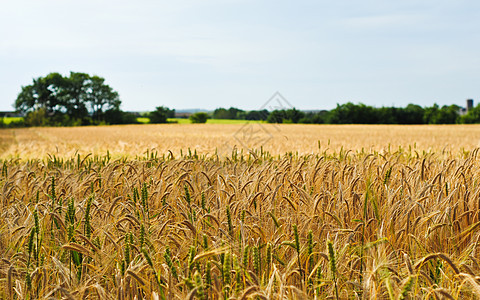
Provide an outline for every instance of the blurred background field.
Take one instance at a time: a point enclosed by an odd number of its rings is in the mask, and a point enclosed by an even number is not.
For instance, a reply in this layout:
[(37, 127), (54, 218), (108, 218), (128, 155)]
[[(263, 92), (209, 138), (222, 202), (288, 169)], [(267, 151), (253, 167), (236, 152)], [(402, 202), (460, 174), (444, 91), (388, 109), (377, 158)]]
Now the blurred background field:
[(6, 129), (0, 131), (1, 158), (19, 157), (24, 158), (42, 158), (50, 154), (67, 157), (76, 153), (105, 155), (107, 149), (113, 156), (126, 156), (135, 157), (150, 149), (162, 154), (170, 151), (176, 155), (188, 149), (195, 150), (200, 154), (228, 153), (234, 148), (241, 150), (261, 148), (274, 154), (283, 154), (287, 152), (297, 152), (301, 154), (317, 153), (321, 151), (338, 151), (348, 149), (354, 151), (378, 151), (388, 150), (395, 151), (400, 147), (405, 150), (416, 151), (454, 152), (471, 150), (479, 146), (480, 138), (480, 125), (451, 125), (439, 126), (417, 125), (408, 126), (400, 125), (280, 125), (253, 123), (249, 124), (210, 124), (185, 124), (181, 126), (174, 124), (152, 125), (133, 125), (86, 127), (54, 127)]
[(8, 125), (9, 124), (13, 122), (19, 122), (23, 120), (25, 118), (21, 117), (3, 117), (3, 122)]

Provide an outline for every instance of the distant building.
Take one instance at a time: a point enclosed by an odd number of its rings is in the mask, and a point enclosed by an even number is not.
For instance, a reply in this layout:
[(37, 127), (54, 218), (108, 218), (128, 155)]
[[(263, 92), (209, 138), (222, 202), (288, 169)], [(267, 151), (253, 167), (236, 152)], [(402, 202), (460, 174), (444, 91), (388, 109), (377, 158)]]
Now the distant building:
[(473, 103), (474, 105), (473, 99), (467, 99), (467, 112), (473, 108)]
[(462, 116), (467, 114), (469, 110), (473, 109), (474, 105), (474, 100), (472, 99), (467, 99), (466, 102), (466, 106), (465, 108), (461, 107), (458, 114)]

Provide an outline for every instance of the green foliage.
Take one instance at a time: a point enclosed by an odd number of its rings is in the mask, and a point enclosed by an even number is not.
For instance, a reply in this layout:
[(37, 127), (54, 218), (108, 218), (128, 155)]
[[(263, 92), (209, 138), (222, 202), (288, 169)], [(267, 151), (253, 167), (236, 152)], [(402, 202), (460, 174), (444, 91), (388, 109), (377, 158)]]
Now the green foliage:
[(328, 123), (337, 124), (373, 124), (378, 123), (376, 117), (375, 111), (373, 107), (362, 104), (356, 105), (350, 102), (342, 105), (337, 105), (337, 107), (329, 112)]
[(445, 106), (441, 108), (436, 104), (431, 107), (427, 107), (423, 108), (419, 105), (409, 104), (405, 108), (387, 107), (376, 108), (362, 104), (354, 104), (350, 102), (342, 105), (338, 105), (335, 109), (331, 110), (325, 118), (325, 123), (336, 124), (454, 124), (458, 122), (459, 107), (455, 105)]
[(178, 274), (175, 266), (172, 260), (172, 256), (169, 248), (166, 248), (165, 251), (164, 255), (165, 261), (170, 270), (171, 273), (174, 278), (178, 280)]
[(102, 124), (102, 122), (105, 122), (109, 124), (135, 124), (139, 123), (135, 114), (123, 111), (118, 108), (114, 108), (106, 111), (100, 116), (103, 121), (97, 124)]
[(397, 124), (422, 124), (423, 122), (423, 118), (424, 110), (421, 106), (413, 104), (408, 104), (405, 108), (401, 109), (398, 110), (399, 116), (397, 120)]
[(240, 116), (243, 116), (245, 120), (263, 120), (263, 121), (267, 120), (269, 113), (266, 109), (262, 109), (264, 110), (254, 110), (246, 112), (240, 113)]
[(189, 190), (187, 185), (184, 185), (185, 196), (184, 197), (186, 201), (190, 208), (191, 202), (191, 198)]
[(213, 112), (213, 116), (211, 116), (215, 119), (241, 119), (244, 112), (244, 111), (237, 108), (231, 107), (228, 110), (224, 108), (218, 108)]
[(459, 107), (455, 105), (446, 106), (446, 105), (441, 108), (435, 103), (432, 107), (425, 108), (424, 116), (423, 118), (425, 124), (455, 124), (459, 117), (458, 115)]
[(195, 281), (195, 285), (197, 288), (197, 298), (200, 299), (206, 299), (205, 288), (201, 276), (198, 272), (195, 272), (194, 277)]
[(459, 122), (465, 124), (469, 124), (480, 123), (480, 105), (478, 105), (468, 111), (468, 113), (460, 118)]
[(400, 300), (407, 299), (408, 295), (408, 293), (412, 290), (414, 282), (414, 277), (410, 275), (404, 284), (398, 299)]
[(275, 110), (271, 112), (266, 110), (256, 111), (245, 111), (232, 107), (228, 109), (222, 108), (217, 108), (213, 113), (213, 120), (265, 120), (270, 123), (292, 123), (315, 124), (454, 124), (459, 122), (468, 123), (480, 122), (480, 113), (473, 112), (467, 117), (460, 119), (459, 114), (460, 107), (456, 105), (444, 106), (440, 108), (436, 103), (430, 107), (423, 107), (413, 104), (409, 104), (405, 107), (382, 107), (378, 108), (362, 104), (356, 104), (350, 102), (340, 105), (338, 104), (336, 108), (329, 111), (325, 110), (305, 112), (294, 109)]
[(28, 126), (58, 126), (56, 125), (66, 126), (107, 123), (123, 123), (130, 119), (126, 115), (119, 116), (121, 102), (118, 93), (105, 83), (105, 79), (95, 75), (91, 75), (83, 73), (71, 72), (69, 76), (63, 76), (58, 73), (51, 73), (45, 76), (34, 79), (31, 85), (23, 86), (14, 104), (15, 109), (20, 112), (26, 113), (25, 124)]
[(174, 118), (175, 116), (175, 109), (170, 109), (166, 107), (162, 106), (158, 106), (160, 107), (156, 107), (156, 110), (148, 114), (148, 118), (150, 119), (150, 123), (168, 123), (168, 118)]
[(8, 169), (6, 161), (3, 161), (2, 170), (2, 177), (6, 178), (8, 174)]
[(222, 271), (224, 285), (229, 285), (230, 283), (230, 279), (231, 265), (230, 256), (231, 258), (230, 252), (226, 252), (225, 255), (223, 262), (223, 266)]
[(47, 118), (46, 109), (42, 107), (33, 111), (28, 112), (26, 116), (24, 121), (26, 126), (45, 126), (49, 125), (49, 119)]
[(260, 275), (261, 267), (261, 260), (259, 247), (253, 247), (253, 264), (254, 270), (257, 275)]
[(230, 109), (220, 108), (215, 109), (212, 115), (212, 119), (221, 120), (248, 120), (252, 121), (256, 120), (257, 121), (261, 120), (266, 121), (270, 113), (266, 109), (260, 110), (256, 110), (246, 111), (233, 107), (228, 108)]
[(267, 122), (272, 123), (297, 123), (306, 116), (305, 115), (304, 113), (294, 108), (286, 110), (275, 110), (269, 114), (267, 118)]
[(91, 208), (91, 204), (93, 200), (93, 197), (90, 197), (87, 201), (85, 212), (84, 221), (84, 227), (85, 235), (89, 240), (91, 237), (91, 230), (92, 230), (90, 221), (91, 219), (90, 212)]
[(329, 261), (330, 265), (330, 269), (332, 274), (332, 278), (334, 282), (335, 288), (335, 293), (336, 299), (339, 299), (338, 293), (337, 280), (336, 272), (337, 272), (336, 262), (335, 253), (333, 245), (334, 244), (330, 241), (328, 241), (327, 244)]
[(307, 246), (308, 262), (308, 266), (307, 270), (309, 273), (312, 269), (314, 265), (313, 250), (314, 246), (313, 239), (313, 233), (311, 229), (308, 233), (307, 238)]
[(233, 227), (230, 208), (228, 205), (226, 208), (227, 223), (228, 225), (228, 231), (231, 236), (233, 236)]
[(189, 119), (190, 119), (191, 123), (206, 123), (206, 122), (208, 118), (208, 114), (204, 112), (199, 112), (192, 114)]
[(131, 247), (130, 239), (130, 235), (128, 232), (125, 236), (124, 241), (125, 241), (124, 248), (124, 261), (127, 269), (131, 261), (131, 257), (130, 253)]

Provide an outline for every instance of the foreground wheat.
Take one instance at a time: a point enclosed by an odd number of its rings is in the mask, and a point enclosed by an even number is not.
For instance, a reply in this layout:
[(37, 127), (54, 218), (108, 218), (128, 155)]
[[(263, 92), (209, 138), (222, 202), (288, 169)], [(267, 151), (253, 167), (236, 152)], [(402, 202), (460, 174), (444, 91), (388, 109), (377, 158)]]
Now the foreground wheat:
[(122, 159), (111, 161), (110, 157), (75, 157), (67, 160), (51, 157), (45, 160), (3, 160), (0, 181), (0, 299), (50, 298), (87, 299), (177, 298), (218, 299), (366, 298), (401, 299), (416, 297), (424, 299), (471, 298), (480, 297), (478, 250), (480, 195), (480, 167), (476, 151), (461, 156), (441, 154), (422, 154), (399, 151), (383, 154), (346, 152), (305, 156), (287, 155), (273, 158), (266, 153), (254, 153), (244, 156), (234, 153), (231, 158), (221, 160), (189, 154), (178, 159), (168, 154), (161, 159), (154, 155), (130, 160)]

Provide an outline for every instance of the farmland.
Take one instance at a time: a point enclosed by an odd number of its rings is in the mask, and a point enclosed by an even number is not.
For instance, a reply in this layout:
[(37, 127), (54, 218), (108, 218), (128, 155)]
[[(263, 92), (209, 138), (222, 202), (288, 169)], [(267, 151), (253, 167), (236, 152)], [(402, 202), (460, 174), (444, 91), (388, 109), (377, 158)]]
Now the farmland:
[(304, 298), (357, 299), (365, 298), (394, 299), (471, 299), (480, 296), (478, 250), (479, 230), (480, 165), (478, 161), (480, 126), (343, 126), (277, 125), (255, 124), (181, 124), (51, 128), (1, 129), (0, 227), (0, 299), (46, 298), (91, 299), (185, 299), (300, 299)]
[(23, 118), (21, 117), (3, 117), (2, 119), (5, 124), (9, 124), (13, 122), (19, 122), (23, 120)]
[(262, 144), (264, 149), (274, 155), (281, 155), (291, 151), (301, 154), (311, 154), (325, 151), (333, 153), (345, 150), (371, 152), (398, 151), (400, 146), (404, 151), (417, 151), (420, 155), (424, 151), (440, 154), (450, 153), (456, 155), (463, 150), (468, 151), (480, 146), (480, 125), (434, 126), (342, 125), (279, 125), (254, 123), (249, 125), (235, 124), (183, 124), (70, 127), (63, 128), (55, 127), (10, 129), (0, 131), (4, 151), (0, 153), (0, 158), (20, 157), (24, 159), (37, 158), (45, 158), (48, 154), (63, 157), (71, 157), (78, 154), (106, 155), (107, 149), (113, 157), (125, 156), (132, 158), (143, 155), (147, 150), (152, 150), (162, 155), (170, 151), (176, 156), (180, 155), (180, 151), (195, 150), (200, 154), (211, 155), (216, 151), (229, 152), (235, 147), (240, 151), (243, 145), (249, 148), (259, 148)]

